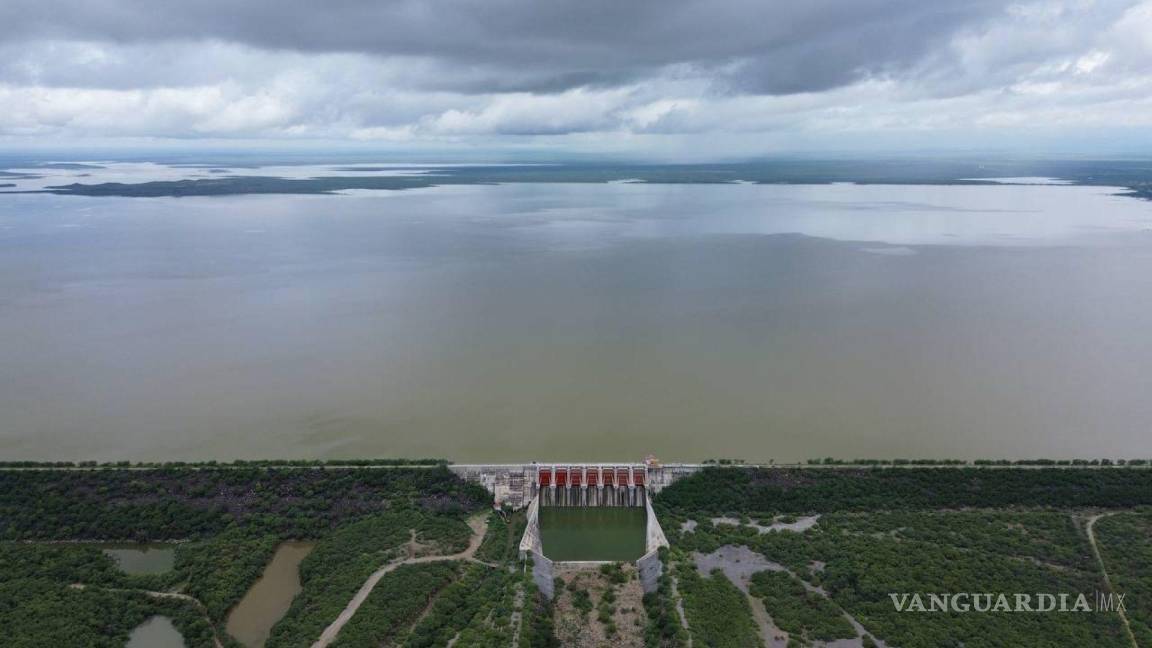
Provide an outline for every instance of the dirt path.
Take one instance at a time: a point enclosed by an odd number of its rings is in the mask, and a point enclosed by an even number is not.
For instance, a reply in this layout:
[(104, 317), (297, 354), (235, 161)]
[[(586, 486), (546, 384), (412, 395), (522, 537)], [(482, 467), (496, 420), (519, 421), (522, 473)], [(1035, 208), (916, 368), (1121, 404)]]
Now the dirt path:
[(685, 611), (683, 605), (683, 600), (679, 593), (678, 584), (678, 580), (675, 575), (671, 575), (671, 596), (675, 602), (675, 606), (681, 627), (687, 632), (687, 648), (693, 648), (693, 640), (687, 620)]
[(511, 621), (514, 628), (512, 646), (519, 646), (523, 620), (523, 611), (525, 599), (525, 594), (522, 585), (516, 584), (516, 594), (513, 605), (513, 611)]
[[(1117, 514), (1117, 511), (1095, 515), (1089, 518), (1086, 527), (1086, 531), (1091, 548), (1098, 564), (1106, 586), (1111, 593), (1115, 591), (1098, 546), (1095, 535), (1094, 528), (1095, 524), (1099, 519)], [(1121, 608), (1118, 612), (1133, 647), (1138, 648), (1138, 645), (1125, 613)]]
[[(467, 522), (473, 533), (467, 548), (459, 553), (447, 555), (428, 555), (416, 557), (412, 556), (389, 563), (372, 573), (336, 619), (323, 632), (317, 641), (310, 648), (326, 648), (335, 640), (341, 630), (354, 615), (381, 579), (388, 573), (403, 565), (450, 560), (464, 560), (490, 566), (495, 566), (478, 560), (473, 557), (486, 535), (488, 524), (488, 513), (484, 512), (473, 516)], [(410, 550), (413, 545), (409, 543)]]

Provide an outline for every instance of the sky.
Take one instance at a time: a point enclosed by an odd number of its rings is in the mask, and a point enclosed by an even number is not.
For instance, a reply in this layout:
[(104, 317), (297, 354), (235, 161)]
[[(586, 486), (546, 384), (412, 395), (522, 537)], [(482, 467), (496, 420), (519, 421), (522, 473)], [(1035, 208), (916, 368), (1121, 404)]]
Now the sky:
[(345, 148), (382, 151), (563, 152), (696, 160), (759, 156), (784, 152), (907, 151), (1099, 154), (1152, 152), (1152, 0), (1084, 0), (1024, 2), (989, 0), (246, 0), (5, 0), (0, 23), (0, 147), (6, 150), (106, 146)]

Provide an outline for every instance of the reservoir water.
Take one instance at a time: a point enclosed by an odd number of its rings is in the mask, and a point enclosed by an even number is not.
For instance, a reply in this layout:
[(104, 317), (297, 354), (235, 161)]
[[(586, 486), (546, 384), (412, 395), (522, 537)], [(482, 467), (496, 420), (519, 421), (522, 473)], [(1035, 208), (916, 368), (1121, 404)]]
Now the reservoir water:
[(256, 648), (264, 645), (270, 634), (272, 628), (283, 616), (290, 606), (293, 599), (301, 590), (299, 575), (299, 563), (314, 549), (314, 542), (285, 542), (280, 545), (262, 574), (227, 617), (226, 632), (247, 648)]
[(642, 507), (540, 507), (539, 512), (540, 537), (544, 555), (555, 561), (634, 561), (645, 553), (646, 525), (646, 510)]
[(0, 456), (6, 459), (220, 459), (274, 457), (438, 456), (460, 461), (615, 460), (655, 453), (667, 461), (723, 457), (782, 461), (821, 457), (1148, 457), (1152, 401), (1152, 205), (1097, 186), (971, 186), (516, 184), (324, 195), (187, 198), (95, 198), (43, 195), (0, 195)]

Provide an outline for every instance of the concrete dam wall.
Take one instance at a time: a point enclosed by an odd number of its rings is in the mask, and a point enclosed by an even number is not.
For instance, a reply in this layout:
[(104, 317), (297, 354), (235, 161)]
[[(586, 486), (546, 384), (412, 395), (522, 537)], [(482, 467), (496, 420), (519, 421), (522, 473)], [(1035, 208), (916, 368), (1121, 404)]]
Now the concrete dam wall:
[(644, 506), (648, 494), (655, 494), (678, 479), (700, 470), (704, 466), (697, 464), (662, 464), (652, 460), (633, 463), (604, 463), (586, 462), (499, 464), (451, 464), (448, 468), (464, 479), (480, 484), (493, 493), (496, 506), (518, 510), (525, 507), (539, 495), (541, 506)]

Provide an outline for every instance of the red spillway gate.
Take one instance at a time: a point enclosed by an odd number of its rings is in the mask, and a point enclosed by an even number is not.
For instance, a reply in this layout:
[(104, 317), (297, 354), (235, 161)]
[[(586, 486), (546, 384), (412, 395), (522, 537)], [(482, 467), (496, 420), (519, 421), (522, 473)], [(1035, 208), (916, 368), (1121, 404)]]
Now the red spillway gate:
[(646, 471), (643, 467), (629, 466), (546, 466), (537, 468), (537, 484), (540, 488), (557, 487), (561, 488), (572, 487), (590, 487), (613, 486), (619, 488), (631, 486), (646, 486)]

